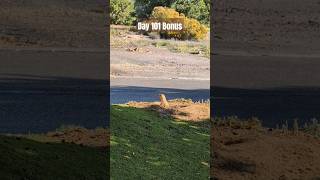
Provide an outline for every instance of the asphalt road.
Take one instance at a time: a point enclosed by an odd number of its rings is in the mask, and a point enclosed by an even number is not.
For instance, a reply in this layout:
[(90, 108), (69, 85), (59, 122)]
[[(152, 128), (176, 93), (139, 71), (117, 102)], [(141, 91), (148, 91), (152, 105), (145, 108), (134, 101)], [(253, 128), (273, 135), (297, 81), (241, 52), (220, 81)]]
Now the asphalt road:
[(108, 108), (109, 98), (108, 94), (107, 67), (106, 53), (101, 50), (91, 50), (57, 49), (53, 50), (45, 49), (38, 50), (32, 49), (25, 50), (7, 49), (1, 49), (0, 54), (0, 133), (35, 133), (51, 131), (64, 125), (77, 125), (89, 128), (102, 127), (107, 126), (109, 121), (107, 112)]
[(299, 118), (301, 124), (313, 118), (320, 118), (320, 56), (281, 55), (240, 55), (218, 54), (213, 57), (211, 71), (211, 84), (212, 86), (211, 91), (213, 98), (213, 116), (237, 116), (242, 118), (255, 117), (262, 119), (264, 125), (273, 127), (277, 124), (281, 125), (287, 120), (291, 123), (293, 118)]
[(206, 80), (186, 79), (172, 79), (156, 78), (158, 79), (147, 77), (149, 78), (133, 78), (135, 77), (127, 78), (121, 78), (111, 78), (110, 82), (111, 86), (110, 99), (112, 104), (119, 104), (126, 103), (130, 101), (141, 101), (148, 102), (159, 101), (159, 94), (164, 93), (168, 99), (173, 99), (180, 98), (191, 99), (194, 101), (199, 101), (206, 100), (210, 98), (210, 81)]
[(210, 90), (208, 89), (182, 89), (168, 88), (146, 87), (127, 86), (123, 87), (119, 86), (113, 86), (112, 88), (111, 86), (110, 98), (112, 104), (119, 104), (126, 103), (130, 101), (135, 101), (140, 102), (138, 101), (150, 102), (159, 101), (159, 94), (163, 93), (164, 94), (166, 95), (167, 99), (176, 99), (178, 98), (191, 99), (194, 101), (204, 101), (209, 99), (210, 95)]

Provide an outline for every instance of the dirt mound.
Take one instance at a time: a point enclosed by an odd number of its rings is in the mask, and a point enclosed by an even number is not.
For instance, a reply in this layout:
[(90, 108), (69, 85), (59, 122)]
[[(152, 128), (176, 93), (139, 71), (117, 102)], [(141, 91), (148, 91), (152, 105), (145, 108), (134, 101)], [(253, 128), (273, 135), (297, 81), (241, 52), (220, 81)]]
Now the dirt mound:
[(109, 135), (109, 131), (106, 129), (101, 128), (93, 130), (89, 130), (84, 128), (71, 128), (65, 130), (47, 133), (45, 136), (46, 141), (60, 142), (73, 143), (87, 146), (100, 147), (105, 147), (109, 146), (109, 141), (108, 143)]
[(293, 135), (293, 132), (285, 133), (279, 130), (265, 129), (263, 128), (259, 129), (237, 128), (226, 126), (219, 126), (217, 127), (212, 127), (212, 135), (211, 139), (212, 153), (212, 163), (211, 174), (214, 179), (271, 179), (320, 179), (320, 140), (314, 137), (301, 132), (297, 135)]
[(160, 106), (160, 102), (129, 102), (127, 105), (131, 107), (141, 108), (145, 108), (149, 109), (154, 110), (160, 113), (160, 115), (167, 116), (171, 116), (176, 119), (178, 120), (189, 121), (199, 121), (208, 120), (210, 115), (210, 107), (208, 102), (193, 102), (190, 100), (178, 99), (174, 99), (176, 100), (169, 100), (169, 105), (170, 107), (166, 109), (161, 108)]

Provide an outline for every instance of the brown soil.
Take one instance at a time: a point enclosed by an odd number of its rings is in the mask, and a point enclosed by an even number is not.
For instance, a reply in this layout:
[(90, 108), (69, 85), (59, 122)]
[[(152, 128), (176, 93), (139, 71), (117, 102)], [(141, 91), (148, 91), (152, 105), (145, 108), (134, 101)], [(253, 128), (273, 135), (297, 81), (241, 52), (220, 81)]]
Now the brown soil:
[(131, 107), (141, 108), (152, 109), (150, 110), (155, 110), (161, 114), (159, 115), (167, 116), (171, 116), (176, 119), (178, 120), (189, 121), (199, 121), (208, 120), (210, 115), (210, 108), (209, 103), (205, 102), (193, 102), (190, 100), (178, 99), (174, 99), (176, 100), (169, 100), (168, 102), (170, 107), (165, 109), (160, 107), (160, 102), (129, 102), (127, 105)]
[(109, 145), (109, 140), (110, 134), (108, 129), (99, 128), (97, 129), (91, 130), (78, 127), (80, 128), (69, 128), (61, 131), (51, 132), (46, 133), (48, 134), (42, 135), (30, 135), (26, 137), (37, 141), (48, 142), (55, 142), (72, 143), (86, 146), (97, 147), (108, 147)]
[(258, 129), (238, 128), (226, 126), (220, 126), (218, 127), (212, 127), (211, 150), (212, 148), (212, 163), (211, 174), (214, 179), (235, 179), (239, 180), (244, 179), (269, 179), (320, 179), (320, 139), (314, 137), (301, 132), (295, 136), (292, 132), (284, 133), (279, 130), (263, 129), (265, 128)]

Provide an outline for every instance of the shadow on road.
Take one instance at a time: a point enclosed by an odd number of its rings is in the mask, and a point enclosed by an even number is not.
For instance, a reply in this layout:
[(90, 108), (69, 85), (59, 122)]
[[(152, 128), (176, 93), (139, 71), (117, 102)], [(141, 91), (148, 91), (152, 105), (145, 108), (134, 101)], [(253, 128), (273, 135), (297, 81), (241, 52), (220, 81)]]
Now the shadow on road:
[(215, 87), (211, 87), (212, 107), (213, 107), (211, 115), (215, 117), (232, 116), (237, 116), (241, 118), (257, 117), (263, 121), (263, 125), (270, 127), (275, 127), (277, 123), (280, 125), (287, 120), (291, 125), (293, 118), (298, 118), (301, 124), (312, 118), (320, 118), (320, 87), (286, 87), (280, 88), (258, 89), (245, 89), (235, 88)]

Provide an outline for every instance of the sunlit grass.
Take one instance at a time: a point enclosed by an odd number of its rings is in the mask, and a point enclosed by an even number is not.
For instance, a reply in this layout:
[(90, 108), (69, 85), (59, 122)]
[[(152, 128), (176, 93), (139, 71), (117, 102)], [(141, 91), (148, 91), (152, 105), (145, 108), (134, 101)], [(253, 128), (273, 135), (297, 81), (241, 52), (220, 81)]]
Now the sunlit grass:
[(117, 180), (118, 179), (187, 179), (197, 180), (208, 179), (209, 175), (209, 168), (208, 164), (209, 156), (209, 122), (201, 122), (197, 123), (177, 121), (169, 117), (160, 117), (157, 113), (146, 110), (123, 106), (114, 105), (111, 109), (111, 179)]

